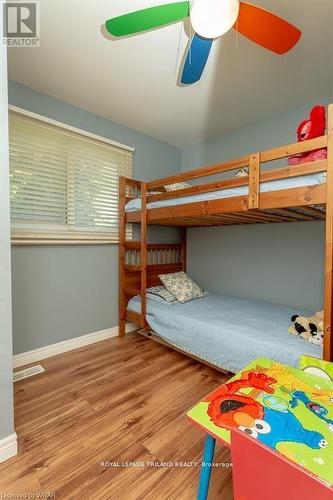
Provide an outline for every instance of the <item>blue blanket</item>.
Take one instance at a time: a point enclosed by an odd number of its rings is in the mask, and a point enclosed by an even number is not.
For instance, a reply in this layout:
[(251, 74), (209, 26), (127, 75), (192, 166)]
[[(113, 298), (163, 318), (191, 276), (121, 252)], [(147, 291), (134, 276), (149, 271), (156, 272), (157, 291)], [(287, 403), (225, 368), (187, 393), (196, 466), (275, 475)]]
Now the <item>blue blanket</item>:
[[(147, 208), (158, 208), (178, 205), (187, 203), (228, 198), (235, 196), (239, 196), (248, 194), (248, 186), (244, 186), (240, 187), (223, 189), (210, 192), (186, 196), (170, 199), (152, 202), (147, 204)], [(285, 179), (266, 182), (260, 184), (260, 192), (264, 193), (265, 192), (275, 191), (284, 189), (300, 187), (320, 184), (326, 182), (326, 173), (315, 173), (292, 178)], [(140, 210), (141, 206), (141, 198), (131, 199), (127, 204), (125, 208), (126, 212), (130, 212)]]
[[(205, 297), (182, 304), (178, 303), (172, 306), (167, 306), (148, 299), (147, 306), (147, 321), (152, 330), (165, 340), (186, 352), (193, 354), (218, 366), (235, 373), (239, 371), (257, 357), (266, 357), (291, 366), (297, 366), (298, 358), (302, 353), (317, 357), (322, 357), (322, 347), (314, 345), (288, 333), (292, 314), (310, 315), (311, 311), (297, 310), (284, 306), (215, 294), (211, 294)], [(128, 308), (135, 312), (140, 312), (140, 297), (134, 297), (129, 302)]]

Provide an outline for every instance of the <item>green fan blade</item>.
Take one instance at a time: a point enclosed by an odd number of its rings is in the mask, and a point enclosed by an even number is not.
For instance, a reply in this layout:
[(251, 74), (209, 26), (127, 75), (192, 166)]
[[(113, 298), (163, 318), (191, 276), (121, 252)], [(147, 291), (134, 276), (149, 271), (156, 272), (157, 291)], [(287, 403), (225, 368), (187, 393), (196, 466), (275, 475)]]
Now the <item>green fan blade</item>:
[(172, 23), (183, 19), (189, 16), (189, 10), (190, 2), (187, 1), (162, 5), (145, 9), (122, 15), (106, 21), (105, 25), (108, 32), (117, 37), (129, 35), (145, 31), (154, 28)]

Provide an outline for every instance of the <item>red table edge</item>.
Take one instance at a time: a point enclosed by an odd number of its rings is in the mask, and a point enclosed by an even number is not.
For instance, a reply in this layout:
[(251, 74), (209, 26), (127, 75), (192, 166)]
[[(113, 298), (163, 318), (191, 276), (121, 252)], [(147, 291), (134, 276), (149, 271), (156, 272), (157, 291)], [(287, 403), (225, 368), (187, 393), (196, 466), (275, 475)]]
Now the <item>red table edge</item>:
[[(246, 436), (247, 438), (255, 442), (259, 446), (267, 450), (271, 453), (275, 453), (285, 462), (289, 465), (301, 471), (309, 476), (320, 484), (325, 486), (333, 491), (333, 483), (330, 483), (319, 477), (301, 465), (289, 459), (284, 455), (276, 449), (274, 449), (247, 435)], [(216, 441), (221, 443), (228, 448), (232, 449), (232, 433), (235, 432), (245, 434), (241, 431), (235, 428), (222, 428), (230, 432), (231, 442), (229, 443), (219, 436), (199, 423), (187, 414), (186, 417), (189, 421), (206, 434), (211, 435)]]

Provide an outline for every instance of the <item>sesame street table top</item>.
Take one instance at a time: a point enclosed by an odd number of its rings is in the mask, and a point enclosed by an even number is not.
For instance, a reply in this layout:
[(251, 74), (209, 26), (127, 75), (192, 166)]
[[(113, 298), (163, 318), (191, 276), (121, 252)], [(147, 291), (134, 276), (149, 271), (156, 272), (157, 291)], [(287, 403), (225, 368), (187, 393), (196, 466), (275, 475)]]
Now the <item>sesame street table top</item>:
[(230, 445), (230, 429), (236, 428), (246, 433), (305, 469), (327, 483), (333, 486), (333, 382), (275, 362), (264, 358), (259, 358), (251, 363), (240, 373), (211, 393), (189, 411), (187, 415), (192, 422), (225, 444)]

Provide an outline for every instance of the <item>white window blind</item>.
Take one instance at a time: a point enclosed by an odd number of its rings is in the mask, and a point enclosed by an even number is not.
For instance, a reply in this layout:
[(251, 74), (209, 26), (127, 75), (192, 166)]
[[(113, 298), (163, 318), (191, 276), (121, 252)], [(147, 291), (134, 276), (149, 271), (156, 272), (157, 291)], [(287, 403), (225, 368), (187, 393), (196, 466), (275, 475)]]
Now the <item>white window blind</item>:
[(118, 238), (118, 184), (119, 176), (132, 177), (133, 159), (133, 152), (57, 126), (14, 112), (10, 112), (9, 120), (10, 158), (10, 181), (12, 236), (14, 242), (30, 240), (70, 241), (83, 240), (90, 242), (116, 242)]

